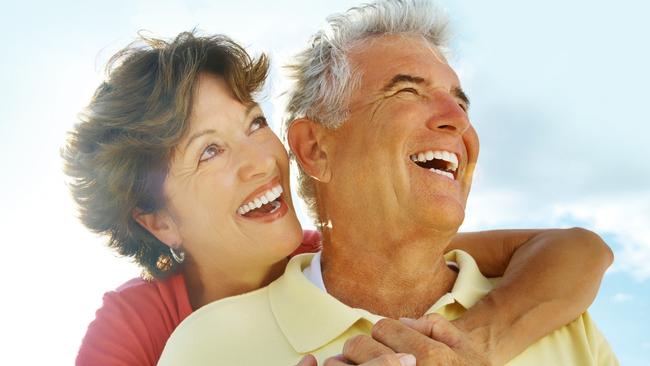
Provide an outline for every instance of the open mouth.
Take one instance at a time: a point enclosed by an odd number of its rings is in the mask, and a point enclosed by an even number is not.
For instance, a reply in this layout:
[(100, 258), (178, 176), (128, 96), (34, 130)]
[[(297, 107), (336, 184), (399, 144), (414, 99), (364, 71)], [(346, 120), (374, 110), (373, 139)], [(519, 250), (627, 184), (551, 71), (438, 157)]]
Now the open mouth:
[(262, 217), (273, 214), (281, 208), (282, 204), (282, 197), (283, 189), (279, 184), (260, 194), (249, 202), (244, 204), (237, 209), (237, 213), (243, 217), (252, 218)]
[(459, 163), (457, 155), (455, 153), (447, 151), (439, 151), (429, 150), (413, 154), (409, 156), (410, 160), (414, 162), (417, 166), (448, 178), (452, 180), (456, 180)]

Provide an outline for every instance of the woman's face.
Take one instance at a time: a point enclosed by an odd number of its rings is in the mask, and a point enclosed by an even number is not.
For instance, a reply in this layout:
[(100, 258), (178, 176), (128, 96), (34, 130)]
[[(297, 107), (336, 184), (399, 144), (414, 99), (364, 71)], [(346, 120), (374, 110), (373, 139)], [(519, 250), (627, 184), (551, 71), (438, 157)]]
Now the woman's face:
[(268, 126), (260, 108), (257, 104), (243, 105), (233, 95), (222, 78), (205, 73), (200, 75), (195, 93), (187, 132), (180, 141), (171, 158), (170, 169), (163, 186), (166, 202), (166, 209), (176, 226), (182, 241), (181, 245), (199, 265), (213, 267), (233, 273), (252, 268), (263, 268), (285, 258), (298, 246), (302, 237), (302, 232), (291, 201), (288, 156), (281, 142)]

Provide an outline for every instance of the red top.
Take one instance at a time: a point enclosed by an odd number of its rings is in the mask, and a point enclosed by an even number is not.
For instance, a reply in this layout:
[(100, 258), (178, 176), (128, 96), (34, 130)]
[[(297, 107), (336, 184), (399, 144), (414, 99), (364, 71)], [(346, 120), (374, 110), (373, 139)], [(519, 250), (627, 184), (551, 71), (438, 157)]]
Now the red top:
[[(141, 365), (156, 365), (168, 338), (174, 330), (192, 312), (183, 274), (179, 273), (161, 281), (146, 281), (140, 278), (131, 279), (114, 291), (106, 293), (103, 298), (103, 305), (96, 313), (96, 318), (89, 326), (76, 359), (76, 365), (122, 365), (126, 366)], [(315, 231), (304, 231), (303, 243), (292, 255), (320, 250), (320, 234)]]

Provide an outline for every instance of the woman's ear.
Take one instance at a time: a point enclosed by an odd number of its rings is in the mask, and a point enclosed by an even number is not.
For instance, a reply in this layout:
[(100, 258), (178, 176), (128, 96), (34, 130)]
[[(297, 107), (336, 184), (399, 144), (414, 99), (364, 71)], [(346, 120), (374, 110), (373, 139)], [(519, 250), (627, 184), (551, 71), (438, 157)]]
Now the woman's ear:
[(327, 152), (323, 137), (325, 127), (309, 119), (298, 119), (293, 121), (289, 127), (287, 136), (289, 145), (298, 163), (304, 172), (314, 179), (323, 182), (328, 182), (331, 176), (331, 172), (329, 168)]
[(170, 214), (165, 210), (161, 210), (151, 213), (144, 213), (140, 208), (135, 208), (132, 212), (132, 216), (135, 221), (157, 238), (157, 239), (171, 248), (178, 249), (182, 243), (182, 239), (177, 226)]

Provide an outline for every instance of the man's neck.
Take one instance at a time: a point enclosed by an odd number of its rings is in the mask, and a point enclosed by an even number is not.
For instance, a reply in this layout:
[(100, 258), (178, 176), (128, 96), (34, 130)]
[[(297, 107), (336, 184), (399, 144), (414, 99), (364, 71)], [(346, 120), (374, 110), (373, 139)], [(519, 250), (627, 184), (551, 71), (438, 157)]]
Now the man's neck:
[[(451, 290), (457, 275), (455, 271), (447, 267), (443, 254), (449, 240), (445, 238), (437, 238), (431, 235), (418, 235), (414, 238), (399, 238), (377, 235), (372, 238), (354, 238), (355, 234), (348, 233), (344, 235), (325, 235), (321, 262), (324, 282), (328, 293), (351, 307), (364, 309), (376, 314), (392, 318), (407, 317), (420, 317), (443, 295)], [(343, 242), (342, 237), (347, 237)]]

